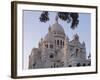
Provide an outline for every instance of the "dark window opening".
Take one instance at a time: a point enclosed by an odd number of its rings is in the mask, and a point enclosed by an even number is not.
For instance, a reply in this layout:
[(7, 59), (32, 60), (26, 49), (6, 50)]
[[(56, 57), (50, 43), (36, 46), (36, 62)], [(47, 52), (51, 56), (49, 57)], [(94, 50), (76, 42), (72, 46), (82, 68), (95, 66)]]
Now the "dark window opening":
[(53, 48), (53, 45), (50, 45), (50, 48)]
[(76, 53), (77, 53), (79, 49), (76, 49)]
[(76, 49), (76, 56), (77, 56), (79, 49)]
[(77, 65), (77, 67), (81, 66), (79, 62)]
[(57, 40), (57, 45), (59, 45), (59, 40)]
[(69, 67), (72, 67), (72, 65), (69, 65)]
[(85, 62), (84, 64), (83, 62), (83, 66), (86, 66)]
[(55, 57), (51, 54), (50, 57), (51, 58)]

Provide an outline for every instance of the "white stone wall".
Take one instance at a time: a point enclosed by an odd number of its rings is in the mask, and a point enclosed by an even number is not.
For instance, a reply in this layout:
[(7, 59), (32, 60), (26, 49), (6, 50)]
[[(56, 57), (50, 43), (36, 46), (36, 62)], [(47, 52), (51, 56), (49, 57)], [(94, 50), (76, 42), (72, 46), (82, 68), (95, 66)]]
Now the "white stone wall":
[[(87, 60), (86, 57), (86, 50), (84, 41), (83, 43), (80, 43), (79, 40), (79, 36), (76, 34), (74, 35), (73, 40), (70, 41), (68, 37), (65, 35), (64, 30), (60, 27), (62, 26), (58, 24), (58, 21), (57, 23), (53, 25), (53, 29), (52, 27), (49, 27), (49, 29), (47, 35), (42, 39), (41, 40), (39, 43), (39, 48), (33, 48), (30, 56), (29, 57), (29, 69), (36, 68), (48, 68), (63, 67), (71, 67), (82, 66), (86, 66), (91, 64), (91, 60)], [(59, 45), (57, 41), (59, 40)], [(52, 45), (52, 47), (49, 46)], [(59, 30), (62, 29), (61, 31)], [(62, 44), (61, 42), (62, 40)], [(57, 30), (54, 30), (55, 29)]]

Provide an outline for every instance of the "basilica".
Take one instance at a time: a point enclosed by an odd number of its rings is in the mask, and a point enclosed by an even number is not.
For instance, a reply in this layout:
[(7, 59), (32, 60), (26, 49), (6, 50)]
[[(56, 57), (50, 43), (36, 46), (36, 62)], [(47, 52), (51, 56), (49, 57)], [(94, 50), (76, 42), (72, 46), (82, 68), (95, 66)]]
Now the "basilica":
[(86, 48), (84, 40), (82, 43), (80, 42), (78, 34), (74, 34), (73, 37), (73, 38), (71, 41), (65, 33), (63, 28), (58, 22), (58, 20), (55, 20), (55, 23), (50, 26), (49, 25), (48, 31), (44, 38), (41, 38), (41, 39), (38, 44), (38, 48), (34, 48), (32, 49), (30, 54), (29, 57), (29, 61), (28, 65), (29, 64), (28, 68), (30, 69), (45, 68), (52, 68), (67, 67), (74, 67), (89, 66), (91, 65), (91, 59), (86, 57)]

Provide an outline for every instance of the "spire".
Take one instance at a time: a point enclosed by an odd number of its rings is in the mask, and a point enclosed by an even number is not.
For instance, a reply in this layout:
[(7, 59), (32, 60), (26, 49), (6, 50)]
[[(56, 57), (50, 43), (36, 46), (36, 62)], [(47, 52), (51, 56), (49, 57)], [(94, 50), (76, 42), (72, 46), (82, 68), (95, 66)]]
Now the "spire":
[(82, 45), (85, 47), (85, 42), (83, 41)]

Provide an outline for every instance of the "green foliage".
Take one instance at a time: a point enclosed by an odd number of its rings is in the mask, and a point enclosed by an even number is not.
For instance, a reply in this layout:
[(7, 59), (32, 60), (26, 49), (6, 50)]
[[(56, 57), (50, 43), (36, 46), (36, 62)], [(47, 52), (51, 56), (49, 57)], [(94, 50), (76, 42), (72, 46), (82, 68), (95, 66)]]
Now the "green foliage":
[(74, 29), (75, 29), (75, 26), (76, 28), (79, 23), (78, 17), (79, 17), (78, 13), (70, 13), (70, 17), (72, 18), (71, 28)]
[(41, 22), (45, 22), (49, 20), (48, 14), (49, 15), (47, 11), (43, 11), (41, 14), (40, 18), (39, 18)]

